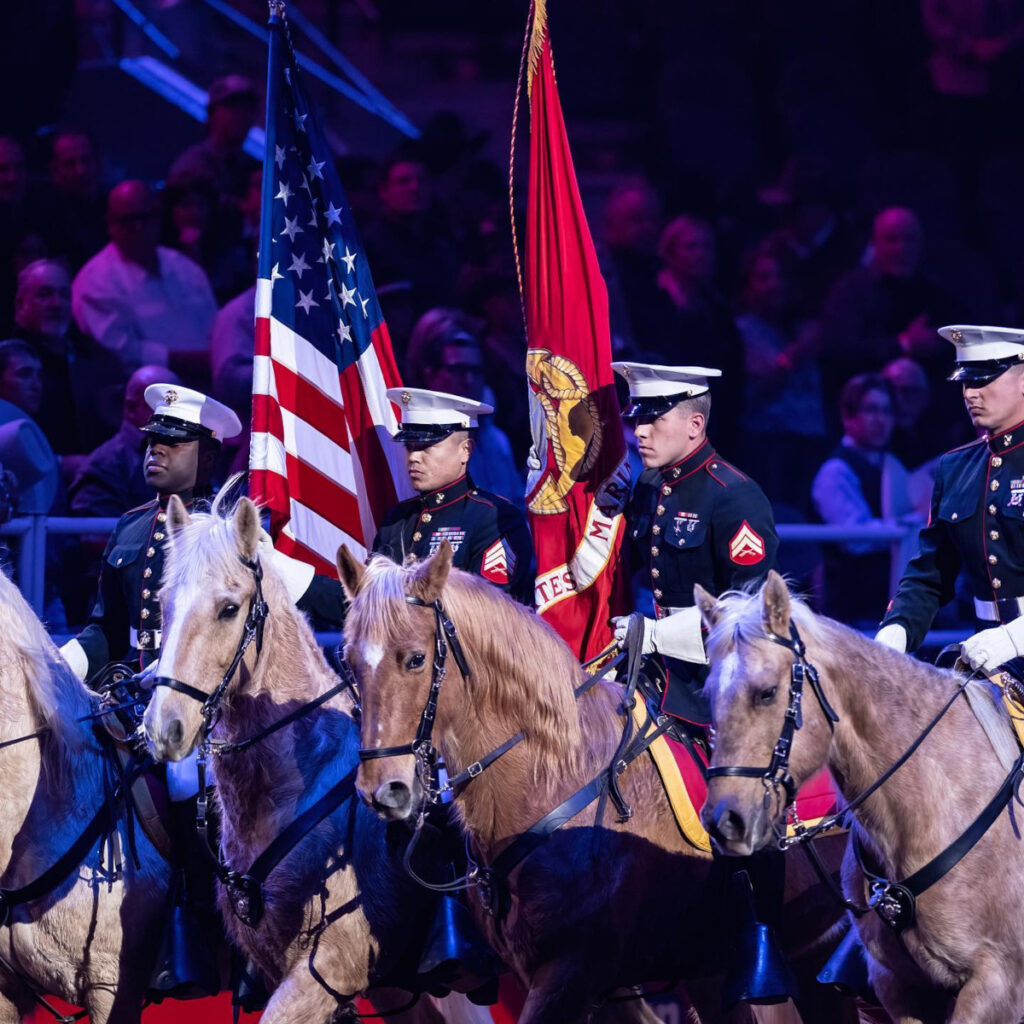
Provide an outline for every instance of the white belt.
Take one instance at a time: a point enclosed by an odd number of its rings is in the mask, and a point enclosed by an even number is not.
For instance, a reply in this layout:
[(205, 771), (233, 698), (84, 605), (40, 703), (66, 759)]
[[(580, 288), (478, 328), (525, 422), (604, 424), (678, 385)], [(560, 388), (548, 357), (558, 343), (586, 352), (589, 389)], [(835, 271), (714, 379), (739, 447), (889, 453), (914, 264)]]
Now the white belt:
[(135, 649), (140, 650), (157, 650), (161, 647), (162, 634), (162, 630), (137, 630), (133, 627), (130, 627), (130, 646)]
[(980, 620), (995, 622), (1013, 619), (1024, 614), (1024, 598), (1010, 598), (1002, 599), (997, 602), (982, 601), (975, 597), (974, 602), (975, 613)]

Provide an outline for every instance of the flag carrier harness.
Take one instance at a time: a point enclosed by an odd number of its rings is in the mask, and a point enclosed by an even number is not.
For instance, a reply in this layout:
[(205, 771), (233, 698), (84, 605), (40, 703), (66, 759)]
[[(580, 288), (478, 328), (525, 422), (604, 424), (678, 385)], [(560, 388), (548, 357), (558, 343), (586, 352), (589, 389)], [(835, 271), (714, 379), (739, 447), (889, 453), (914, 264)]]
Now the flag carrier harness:
[(760, 779), (764, 786), (764, 810), (768, 812), (782, 804), (795, 831), (792, 837), (773, 824), (779, 848), (784, 851), (795, 846), (803, 847), (819, 877), (843, 907), (859, 918), (873, 910), (898, 936), (916, 923), (916, 899), (951, 871), (987, 832), (1013, 798), (1020, 800), (1018, 790), (1024, 774), (1024, 754), (1023, 750), (993, 797), (973, 821), (954, 841), (917, 871), (896, 882), (866, 867), (866, 852), (855, 832), (851, 837), (852, 847), (860, 870), (871, 885), (868, 906), (861, 906), (846, 898), (821, 863), (810, 842), (819, 835), (844, 823), (911, 758), (977, 675), (967, 675), (921, 733), (881, 776), (834, 814), (809, 827), (800, 820), (795, 809), (796, 786), (790, 771), (790, 757), (794, 735), (803, 725), (802, 702), (805, 682), (809, 683), (832, 733), (840, 719), (824, 693), (817, 670), (806, 660), (806, 649), (795, 624), (791, 622), (789, 639), (765, 629), (766, 638), (792, 652), (789, 697), (782, 728), (767, 767), (737, 766), (711, 766), (707, 771), (708, 778), (736, 777)]

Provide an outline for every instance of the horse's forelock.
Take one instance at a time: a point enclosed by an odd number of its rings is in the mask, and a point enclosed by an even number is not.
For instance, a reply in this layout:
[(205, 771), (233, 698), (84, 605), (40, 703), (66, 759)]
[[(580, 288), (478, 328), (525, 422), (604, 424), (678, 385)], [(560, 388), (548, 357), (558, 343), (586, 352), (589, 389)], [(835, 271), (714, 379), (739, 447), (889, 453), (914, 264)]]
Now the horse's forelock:
[(361, 587), (349, 610), (345, 632), (346, 638), (351, 641), (383, 648), (393, 646), (399, 639), (410, 636), (413, 626), (411, 607), (406, 600), (412, 569), (408, 566), (401, 566), (381, 555), (375, 555), (369, 560)]
[(229, 511), (223, 515), (216, 512), (192, 514), (188, 523), (177, 532), (167, 552), (161, 585), (176, 591), (200, 583), (204, 578), (212, 576), (226, 581), (242, 575), (244, 568), (239, 559)]

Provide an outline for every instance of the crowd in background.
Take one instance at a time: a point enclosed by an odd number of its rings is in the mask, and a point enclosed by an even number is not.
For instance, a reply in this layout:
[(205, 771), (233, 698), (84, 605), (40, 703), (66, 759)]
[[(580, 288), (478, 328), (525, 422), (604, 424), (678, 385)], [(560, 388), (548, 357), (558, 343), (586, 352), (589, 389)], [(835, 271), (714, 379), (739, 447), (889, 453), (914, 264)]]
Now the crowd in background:
[[(1024, 276), (1017, 229), (1024, 225), (1022, 122), (1024, 2), (924, 0), (918, 6), (863, 2), (796, 5), (786, 20), (769, 4), (641, 5), (613, 73), (616, 95), (580, 55), (588, 35), (568, 12), (552, 14), (560, 83), (570, 116), (600, 102), (641, 125), (641, 147), (607, 139), (579, 146), (577, 165), (609, 293), (614, 356), (666, 364), (718, 367), (709, 432), (717, 449), (763, 485), (781, 522), (912, 525), (927, 516), (933, 462), (944, 450), (972, 439), (959, 388), (945, 381), (953, 351), (934, 331), (946, 323), (1024, 324)], [(209, 392), (249, 419), (261, 165), (243, 149), (249, 128), (263, 120), (261, 89), (238, 70), (225, 68), (209, 87), (208, 123), (156, 181), (109, 173), (110, 162), (89, 130), (61, 120), (58, 101), (27, 125), (19, 107), (0, 136), (0, 339), (0, 454), (6, 473), (0, 510), (114, 516), (150, 498), (141, 473), (146, 384), (172, 379)], [(529, 435), (524, 334), (508, 215), (508, 173), (483, 153), (486, 136), (450, 110), (429, 118), (421, 140), (396, 143), (385, 158), (347, 153), (336, 162), (356, 217), (405, 383), (492, 401), (497, 411), (481, 431), (471, 470), (480, 486), (522, 503)], [(783, 567), (812, 589), (821, 608), (851, 622), (876, 623), (884, 609), (892, 577), (891, 542), (869, 539), (821, 549), (783, 545)], [(95, 553), (66, 544), (50, 546), (50, 620), (82, 621), (93, 580)], [(16, 465), (14, 428), (24, 446), (27, 419), (56, 456), (53, 486), (31, 500), (34, 470)], [(464, 14), (481, 35), (515, 22), (510, 4)], [(247, 437), (225, 448), (222, 475), (246, 465)], [(416, 24), (413, 6), (400, 4), (386, 17)], [(480, 76), (496, 57), (485, 45), (475, 53)]]

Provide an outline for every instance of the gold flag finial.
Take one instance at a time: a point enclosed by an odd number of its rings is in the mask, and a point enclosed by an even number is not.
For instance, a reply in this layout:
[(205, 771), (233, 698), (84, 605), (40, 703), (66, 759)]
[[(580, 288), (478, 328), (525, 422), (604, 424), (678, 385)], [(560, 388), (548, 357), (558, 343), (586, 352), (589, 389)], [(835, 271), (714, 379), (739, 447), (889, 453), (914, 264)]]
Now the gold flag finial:
[(534, 0), (533, 7), (533, 16), (529, 47), (527, 73), (527, 89), (529, 94), (532, 89), (533, 78), (536, 72), (547, 31), (546, 0)]

